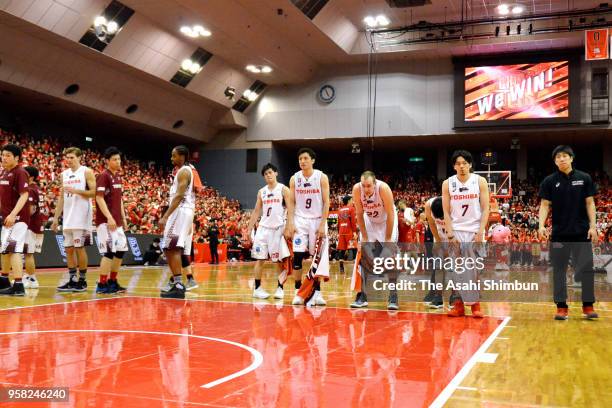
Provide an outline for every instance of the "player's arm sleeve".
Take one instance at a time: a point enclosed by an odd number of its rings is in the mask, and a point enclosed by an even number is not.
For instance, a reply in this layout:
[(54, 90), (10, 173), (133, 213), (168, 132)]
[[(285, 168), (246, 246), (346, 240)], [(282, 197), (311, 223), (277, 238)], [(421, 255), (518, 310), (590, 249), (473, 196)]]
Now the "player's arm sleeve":
[(544, 179), (540, 185), (539, 193), (538, 196), (542, 199), (544, 199), (548, 201), (552, 201), (551, 198), (551, 192), (549, 179), (548, 177)]
[(597, 188), (592, 179), (590, 175), (587, 175), (587, 177), (585, 181), (585, 190), (584, 188), (585, 194), (585, 198), (588, 197), (592, 197), (596, 195), (597, 193)]

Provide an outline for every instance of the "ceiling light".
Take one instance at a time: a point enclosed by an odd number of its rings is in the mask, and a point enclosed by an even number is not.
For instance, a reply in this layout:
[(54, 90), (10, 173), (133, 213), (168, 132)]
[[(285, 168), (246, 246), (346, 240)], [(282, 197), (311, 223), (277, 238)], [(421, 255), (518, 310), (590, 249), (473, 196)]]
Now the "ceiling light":
[(189, 72), (190, 72), (195, 75), (196, 74), (201, 70), (201, 66), (197, 63), (192, 63), (190, 67), (189, 68)]
[(263, 73), (267, 74), (273, 71), (274, 70), (270, 67), (265, 65), (254, 65), (250, 64), (245, 67), (247, 71), (258, 74)]
[(382, 15), (378, 15), (376, 18), (377, 25), (383, 27), (389, 25), (390, 21), (389, 20), (386, 16)]
[(118, 29), (118, 25), (116, 22), (112, 21), (110, 21), (106, 26), (106, 27), (108, 34), (112, 34), (111, 35), (116, 33)]
[(363, 20), (367, 27), (372, 28), (376, 27), (377, 25), (377, 21), (375, 17), (371, 16), (367, 16)]
[(508, 5), (504, 4), (502, 4), (497, 7), (498, 14), (505, 15), (509, 13), (509, 9)]
[(248, 89), (244, 91), (243, 95), (246, 99), (247, 98), (250, 96), (251, 92), (251, 91), (252, 90)]
[(200, 25), (195, 25), (192, 27), (187, 26), (183, 26), (180, 28), (180, 32), (187, 36), (191, 37), (192, 38), (197, 38), (201, 36), (202, 36), (206, 37), (211, 36), (211, 32), (207, 29)]
[(516, 14), (520, 14), (524, 11), (524, 7), (520, 5), (515, 5), (512, 9), (512, 13), (516, 15)]
[(261, 70), (261, 72), (265, 73), (269, 73), (272, 72), (272, 68), (268, 66), (263, 66)]
[(224, 94), (228, 100), (233, 100), (236, 92), (236, 89), (233, 87), (227, 86), (224, 92)]
[(190, 59), (186, 59), (182, 61), (181, 65), (181, 69), (182, 69), (185, 71), (190, 71), (191, 67), (193, 63)]
[(98, 27), (99, 26), (106, 25), (106, 20), (104, 16), (97, 16), (94, 21), (94, 26)]
[(247, 99), (251, 102), (255, 101), (256, 100), (258, 96), (257, 93), (253, 92), (251, 92), (247, 97)]

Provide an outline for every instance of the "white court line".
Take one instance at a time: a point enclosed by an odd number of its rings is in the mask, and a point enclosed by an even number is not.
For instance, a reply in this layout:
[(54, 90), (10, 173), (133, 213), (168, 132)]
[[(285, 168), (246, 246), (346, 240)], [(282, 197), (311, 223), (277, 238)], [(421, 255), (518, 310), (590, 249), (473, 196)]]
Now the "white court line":
[(478, 388), (470, 387), (458, 386), (457, 389), (460, 390), (477, 391), (478, 391)]
[(483, 363), (487, 363), (491, 364), (495, 363), (496, 359), (497, 359), (498, 355), (497, 353), (482, 353), (480, 357), (478, 361), (478, 362)]
[(144, 331), (124, 330), (85, 329), (69, 329), (65, 330), (51, 330), (31, 331), (9, 332), (0, 332), (0, 335), (38, 334), (55, 333), (93, 333), (97, 332), (108, 333), (125, 333), (140, 334), (163, 335), (186, 337), (190, 337), (207, 340), (220, 342), (232, 345), (248, 351), (253, 357), (252, 363), (247, 367), (239, 371), (211, 382), (201, 385), (202, 388), (211, 388), (218, 385), (253, 371), (261, 365), (263, 361), (263, 357), (260, 352), (248, 346), (232, 341), (211, 337), (188, 334), (167, 332)]
[(480, 347), (471, 357), (468, 361), (432, 403), (429, 408), (441, 408), (446, 403), (453, 393), (467, 376), (476, 363), (481, 359), (481, 357), (491, 345), (495, 339), (511, 319), (510, 317), (506, 317), (494, 331)]

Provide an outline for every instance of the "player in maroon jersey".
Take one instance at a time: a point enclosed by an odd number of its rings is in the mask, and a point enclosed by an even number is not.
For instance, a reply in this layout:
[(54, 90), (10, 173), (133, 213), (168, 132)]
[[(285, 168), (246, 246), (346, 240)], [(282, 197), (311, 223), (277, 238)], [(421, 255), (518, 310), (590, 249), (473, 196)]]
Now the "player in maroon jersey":
[[(20, 165), (22, 153), (21, 148), (14, 144), (7, 144), (2, 147), (2, 171), (0, 175), (0, 215), (3, 225), (0, 237), (0, 247), (2, 270), (2, 275), (0, 279), (0, 295), (24, 296), (25, 292), (22, 280), (23, 271), (22, 256), (26, 242), (30, 212), (28, 202), (28, 174)], [(11, 268), (15, 279), (13, 286), (10, 282), (9, 275)]]
[(96, 177), (96, 219), (98, 247), (102, 257), (100, 267), (100, 279), (96, 288), (96, 293), (108, 294), (125, 292), (127, 290), (120, 286), (117, 279), (123, 256), (128, 249), (126, 236), (124, 231), (128, 229), (122, 198), (121, 157), (121, 152), (114, 146), (106, 149), (104, 153), (106, 169)]
[(35, 268), (36, 270), (34, 255), (36, 253), (41, 253), (44, 235), (43, 234), (44, 229), (43, 225), (46, 212), (45, 201), (37, 181), (39, 176), (39, 172), (37, 168), (32, 166), (27, 166), (25, 169), (29, 176), (29, 186), (28, 188), (29, 196), (28, 200), (30, 208), (30, 221), (28, 225), (27, 249), (25, 251), (25, 267), (26, 273), (23, 278), (24, 288), (35, 289), (39, 288), (39, 284), (35, 276)]
[(351, 240), (357, 240), (357, 225), (355, 213), (355, 208), (353, 205), (351, 195), (343, 196), (343, 207), (340, 208), (338, 212), (338, 244), (337, 249), (340, 255), (340, 259), (339, 268), (341, 273), (344, 273), (344, 260), (347, 259), (347, 253)]

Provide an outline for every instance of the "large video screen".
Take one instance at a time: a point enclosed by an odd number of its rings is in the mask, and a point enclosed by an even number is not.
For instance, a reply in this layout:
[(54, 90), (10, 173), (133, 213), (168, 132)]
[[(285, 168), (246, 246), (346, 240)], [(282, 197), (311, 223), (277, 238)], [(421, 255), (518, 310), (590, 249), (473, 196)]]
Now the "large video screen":
[[(575, 122), (579, 113), (576, 107), (576, 91), (579, 91), (579, 84), (576, 79), (576, 64), (568, 57), (546, 60), (528, 59), (517, 62), (492, 59), (456, 65), (456, 96), (455, 115), (457, 127), (512, 125), (531, 124), (566, 123)], [(493, 60), (498, 64), (490, 64)]]
[(474, 67), (465, 68), (465, 121), (487, 121), (548, 118), (569, 118), (569, 61), (557, 61), (534, 64), (526, 64)]

